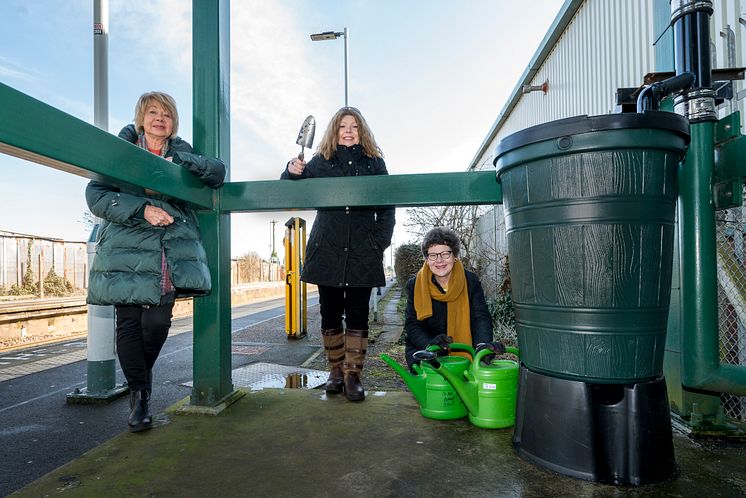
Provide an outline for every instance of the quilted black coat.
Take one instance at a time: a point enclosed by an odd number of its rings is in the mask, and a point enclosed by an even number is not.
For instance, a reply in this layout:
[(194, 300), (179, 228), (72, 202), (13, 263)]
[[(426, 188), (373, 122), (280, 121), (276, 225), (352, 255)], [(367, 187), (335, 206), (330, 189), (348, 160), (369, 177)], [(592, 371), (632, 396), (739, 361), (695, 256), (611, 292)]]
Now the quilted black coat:
[[(304, 282), (333, 287), (378, 287), (386, 285), (383, 264), (383, 251), (390, 245), (395, 223), (395, 208), (363, 208), (347, 207), (343, 209), (324, 209), (318, 210), (306, 247), (306, 256), (301, 278)], [(280, 178), (295, 180), (322, 177), (384, 175), (388, 173), (383, 159), (365, 156), (360, 145), (350, 147), (338, 146), (336, 153), (329, 161), (318, 153), (309, 161), (301, 175), (294, 175), (285, 170)], [(335, 192), (328, 192), (332, 197)]]

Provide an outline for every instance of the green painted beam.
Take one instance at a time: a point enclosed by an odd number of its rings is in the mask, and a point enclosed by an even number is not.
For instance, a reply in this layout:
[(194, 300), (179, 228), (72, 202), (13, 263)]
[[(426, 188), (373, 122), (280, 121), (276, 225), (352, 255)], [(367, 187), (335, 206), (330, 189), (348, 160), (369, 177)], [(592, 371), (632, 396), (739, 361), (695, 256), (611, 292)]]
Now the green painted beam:
[(457, 205), (502, 204), (501, 186), (496, 180), (495, 171), (416, 174), (334, 178), (318, 178), (299, 180), (286, 180), (235, 182), (225, 185), (222, 193), (221, 212), (276, 211), (295, 209), (312, 209), (351, 206), (395, 206), (399, 207)]
[(190, 173), (177, 165), (156, 156), (94, 126), (35, 99), (0, 82), (0, 152), (44, 165), (83, 177), (121, 186), (134, 185), (142, 186), (191, 203), (199, 207), (208, 208), (213, 207), (213, 191), (205, 186)]
[[(216, 211), (200, 213), (199, 219), (205, 250), (208, 258), (212, 282), (211, 295), (194, 299), (194, 330), (193, 371), (194, 386), (190, 400), (190, 407), (216, 409), (235, 399), (237, 395), (232, 385), (231, 340), (230, 215)], [(229, 68), (230, 12), (229, 0), (193, 0), (193, 114), (194, 146), (198, 152), (221, 159), (230, 165), (230, 72)], [(219, 198), (223, 192), (217, 192)]]

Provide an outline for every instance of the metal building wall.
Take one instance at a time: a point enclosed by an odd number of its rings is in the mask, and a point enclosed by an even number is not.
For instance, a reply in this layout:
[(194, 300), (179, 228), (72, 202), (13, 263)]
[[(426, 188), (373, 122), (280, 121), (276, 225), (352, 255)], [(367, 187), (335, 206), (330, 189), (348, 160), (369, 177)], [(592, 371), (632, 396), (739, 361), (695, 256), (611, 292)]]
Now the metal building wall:
[(499, 141), (507, 135), (531, 126), (558, 119), (579, 115), (605, 114), (614, 111), (616, 89), (622, 87), (635, 87), (641, 85), (644, 75), (655, 70), (653, 41), (652, 0), (587, 0), (580, 7), (530, 84), (539, 85), (548, 80), (548, 92), (535, 91), (522, 96), (479, 160), (477, 169), (488, 169), (492, 167), (492, 152)]

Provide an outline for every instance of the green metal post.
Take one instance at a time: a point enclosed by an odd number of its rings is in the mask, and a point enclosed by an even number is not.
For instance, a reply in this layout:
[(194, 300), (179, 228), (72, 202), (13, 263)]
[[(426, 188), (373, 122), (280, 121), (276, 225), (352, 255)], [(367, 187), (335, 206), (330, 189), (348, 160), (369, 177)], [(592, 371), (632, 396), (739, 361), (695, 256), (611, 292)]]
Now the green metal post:
[[(233, 389), (231, 375), (230, 243), (230, 214), (220, 212), (220, 191), (214, 194), (213, 210), (199, 213), (199, 219), (212, 277), (212, 292), (208, 297), (194, 299), (194, 342), (193, 375), (194, 385), (189, 407), (184, 408), (188, 411), (204, 411), (196, 408), (207, 408), (208, 412), (222, 409), (239, 396)], [(219, 157), (228, 165), (230, 150), (229, 99), (230, 74), (229, 69), (229, 0), (193, 0), (193, 121), (195, 149), (203, 154)]]
[(682, 383), (687, 387), (717, 392), (727, 392), (739, 395), (746, 395), (746, 371), (742, 368), (720, 363), (719, 350), (715, 221), (712, 191), (714, 160), (714, 121), (691, 124), (691, 144), (679, 175), (679, 216), (682, 298)]
[[(691, 385), (705, 371), (715, 369), (719, 361), (717, 342), (717, 286), (714, 208), (710, 188), (712, 184), (714, 163), (714, 122), (707, 121), (691, 125), (691, 144), (679, 174), (679, 221), (681, 258), (683, 351), (682, 380), (685, 385)], [(707, 365), (688, 364), (687, 358), (698, 356), (705, 361)]]

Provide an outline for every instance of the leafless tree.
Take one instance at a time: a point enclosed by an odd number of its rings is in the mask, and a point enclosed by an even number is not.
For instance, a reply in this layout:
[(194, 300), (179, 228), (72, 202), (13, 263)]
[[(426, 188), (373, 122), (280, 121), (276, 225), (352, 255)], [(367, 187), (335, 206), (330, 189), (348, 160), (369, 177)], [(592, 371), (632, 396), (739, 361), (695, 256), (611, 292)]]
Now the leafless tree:
[(412, 235), (416, 236), (421, 240), (430, 229), (439, 226), (447, 227), (455, 231), (458, 235), (462, 245), (462, 259), (470, 265), (475, 263), (472, 253), (478, 217), (480, 213), (480, 205), (460, 205), (458, 206), (442, 206), (422, 207), (407, 209), (408, 220), (405, 225)]
[(265, 280), (267, 276), (265, 273), (263, 266), (264, 262), (257, 252), (253, 251), (240, 256), (236, 261), (238, 270), (237, 279), (239, 283), (255, 282)]

